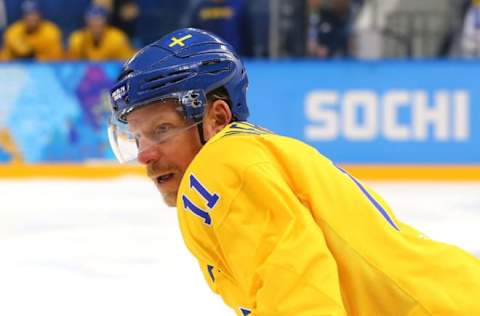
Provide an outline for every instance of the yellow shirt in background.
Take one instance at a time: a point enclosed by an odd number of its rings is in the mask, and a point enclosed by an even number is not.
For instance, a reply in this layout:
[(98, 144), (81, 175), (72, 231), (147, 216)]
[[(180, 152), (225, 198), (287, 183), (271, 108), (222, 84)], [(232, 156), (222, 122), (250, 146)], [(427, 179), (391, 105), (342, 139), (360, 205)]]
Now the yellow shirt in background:
[(56, 25), (48, 21), (43, 20), (36, 31), (31, 33), (27, 32), (24, 22), (20, 20), (8, 27), (4, 34), (4, 40), (1, 59), (6, 60), (11, 60), (32, 58), (41, 61), (61, 60), (64, 56), (62, 44), (61, 31)]
[(181, 182), (177, 202), (179, 221), (186, 245), (197, 259), (212, 290), (220, 295), (239, 315), (276, 316), (361, 315), (367, 316), (418, 315), (480, 315), (480, 261), (466, 252), (454, 246), (434, 241), (396, 219), (386, 203), (377, 195), (311, 147), (299, 141), (270, 133), (247, 123), (232, 123), (208, 142), (190, 164)]
[(125, 33), (118, 29), (113, 27), (107, 27), (99, 43), (94, 43), (92, 34), (86, 29), (76, 31), (70, 35), (68, 53), (70, 59), (75, 59), (99, 61), (112, 60), (126, 60), (132, 56), (134, 52)]

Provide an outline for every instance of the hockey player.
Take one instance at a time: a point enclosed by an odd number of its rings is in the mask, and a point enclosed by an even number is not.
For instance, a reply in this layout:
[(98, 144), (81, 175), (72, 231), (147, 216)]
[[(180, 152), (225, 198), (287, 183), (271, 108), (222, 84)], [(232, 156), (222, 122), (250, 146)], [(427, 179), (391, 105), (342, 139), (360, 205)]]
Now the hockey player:
[(431, 240), (397, 219), (384, 201), (371, 190), (309, 146), (297, 140), (280, 136), (246, 122), (249, 113), (246, 102), (247, 76), (245, 69), (230, 45), (212, 34), (196, 29), (182, 29), (171, 33), (144, 48), (125, 64), (118, 81), (111, 91), (113, 113), (110, 128), (110, 140), (117, 157), (122, 161), (136, 159), (146, 166), (148, 174), (168, 204), (177, 207), (182, 234), (188, 248), (197, 259), (212, 290), (220, 295), (240, 315), (282, 316), (357, 315), (480, 315), (480, 262), (471, 255), (456, 247)]

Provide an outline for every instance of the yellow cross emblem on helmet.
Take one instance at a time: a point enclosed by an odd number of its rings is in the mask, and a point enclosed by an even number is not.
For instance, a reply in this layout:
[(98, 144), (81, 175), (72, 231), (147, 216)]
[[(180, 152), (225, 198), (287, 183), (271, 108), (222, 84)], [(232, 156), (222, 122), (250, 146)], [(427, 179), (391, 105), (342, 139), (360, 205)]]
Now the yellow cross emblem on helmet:
[(191, 38), (192, 36), (193, 35), (189, 34), (177, 39), (176, 37), (172, 37), (171, 39), (172, 41), (169, 45), (169, 47), (174, 47), (172, 46), (178, 45), (182, 47), (186, 45), (185, 44), (184, 41)]

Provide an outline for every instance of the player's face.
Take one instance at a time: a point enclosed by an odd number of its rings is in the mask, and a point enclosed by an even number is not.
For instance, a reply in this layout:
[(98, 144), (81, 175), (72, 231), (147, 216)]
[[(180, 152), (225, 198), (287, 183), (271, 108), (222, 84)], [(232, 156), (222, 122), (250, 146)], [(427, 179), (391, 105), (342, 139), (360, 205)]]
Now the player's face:
[(175, 101), (167, 101), (160, 103), (158, 102), (148, 106), (142, 107), (129, 114), (127, 118), (129, 129), (136, 137), (138, 144), (138, 161), (146, 166), (148, 175), (153, 181), (163, 197), (166, 203), (170, 206), (175, 206), (179, 184), (189, 164), (201, 148), (201, 145), (196, 126), (191, 121), (187, 121), (177, 109), (178, 105)]
[(87, 26), (91, 33), (96, 37), (101, 36), (101, 35), (106, 27), (106, 22), (105, 18), (101, 17), (91, 17), (87, 19)]
[(41, 18), (40, 14), (34, 11), (32, 12), (26, 13), (23, 18), (27, 29), (28, 31), (32, 31), (36, 29), (40, 25), (41, 19)]

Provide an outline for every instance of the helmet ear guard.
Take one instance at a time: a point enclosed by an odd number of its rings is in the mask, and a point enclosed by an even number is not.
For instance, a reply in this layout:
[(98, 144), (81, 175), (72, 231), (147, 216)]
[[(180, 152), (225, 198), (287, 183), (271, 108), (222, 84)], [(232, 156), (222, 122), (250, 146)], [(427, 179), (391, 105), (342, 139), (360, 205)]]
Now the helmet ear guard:
[(203, 90), (192, 90), (186, 91), (181, 100), (181, 104), (186, 117), (191, 118), (196, 122), (201, 121), (204, 113), (205, 108), (207, 104), (207, 98)]

